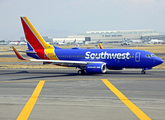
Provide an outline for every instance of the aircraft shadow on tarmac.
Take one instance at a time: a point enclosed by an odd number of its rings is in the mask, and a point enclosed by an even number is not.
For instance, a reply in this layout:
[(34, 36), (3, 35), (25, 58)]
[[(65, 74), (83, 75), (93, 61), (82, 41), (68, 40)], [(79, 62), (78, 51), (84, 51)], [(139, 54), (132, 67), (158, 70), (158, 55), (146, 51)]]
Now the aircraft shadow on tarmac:
[[(30, 73), (27, 69), (27, 71), (23, 70), (25, 71), (20, 71), (5, 73), (1, 73), (0, 75), (21, 75), (22, 77), (23, 78), (18, 77), (20, 78), (14, 78), (16, 77), (9, 79), (12, 80), (20, 80), (35, 79), (41, 79), (50, 78), (65, 77), (77, 76), (82, 77), (80, 76), (85, 77), (89, 77), (96, 76), (94, 77), (104, 76), (111, 77), (113, 74), (113, 76), (115, 75), (120, 76), (120, 77), (129, 75), (130, 77), (130, 75), (133, 76), (143, 76), (145, 75), (143, 74), (141, 74), (140, 71), (108, 71), (104, 74), (89, 74), (87, 73), (83, 75), (79, 75), (75, 72), (73, 71), (71, 72), (66, 70), (64, 71), (30, 71)], [(153, 74), (148, 72), (146, 75), (145, 73), (146, 78), (149, 75)], [(20, 74), (22, 74), (27, 74), (24, 76)], [(29, 76), (30, 77), (25, 77), (25, 76)]]
[(27, 76), (29, 74), (32, 76), (30, 77), (18, 78), (10, 79), (13, 80), (22, 80), (33, 79), (37, 79), (52, 78), (62, 77), (77, 76), (90, 76), (88, 75), (92, 76), (90, 75), (95, 76), (102, 76), (102, 74), (89, 74), (79, 75), (76, 73), (61, 72), (34, 72), (20, 71), (22, 72), (12, 73), (13, 74), (23, 74), (27, 73)]

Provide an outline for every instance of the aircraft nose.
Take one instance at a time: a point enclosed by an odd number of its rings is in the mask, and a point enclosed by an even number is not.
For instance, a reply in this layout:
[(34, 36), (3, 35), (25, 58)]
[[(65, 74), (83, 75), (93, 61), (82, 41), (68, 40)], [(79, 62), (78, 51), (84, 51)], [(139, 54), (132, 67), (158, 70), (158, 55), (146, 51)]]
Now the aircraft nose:
[(164, 62), (161, 58), (157, 57), (155, 60), (156, 65), (162, 64)]

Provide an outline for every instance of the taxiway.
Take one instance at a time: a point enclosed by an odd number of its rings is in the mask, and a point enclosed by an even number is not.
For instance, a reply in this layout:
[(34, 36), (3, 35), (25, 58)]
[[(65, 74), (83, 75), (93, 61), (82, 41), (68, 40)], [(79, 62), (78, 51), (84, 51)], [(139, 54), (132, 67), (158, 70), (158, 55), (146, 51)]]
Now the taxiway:
[(102, 80), (106, 79), (113, 85), (134, 104), (142, 111), (151, 119), (165, 119), (165, 74), (165, 70), (158, 70), (154, 69), (147, 72), (147, 74), (140, 74), (140, 70), (109, 71), (105, 74), (81, 75), (77, 75), (77, 69), (43, 69), (45, 70), (37, 69), (0, 69), (0, 119), (6, 119), (10, 120), (17, 119), (25, 106), (32, 97), (33, 92), (40, 81), (45, 81), (38, 98), (34, 105), (30, 104), (28, 105), (33, 107), (31, 112), (29, 116), (29, 120), (53, 119), (64, 120), (64, 119), (71, 120), (75, 119), (82, 120), (90, 119), (97, 120), (103, 119), (104, 120), (114, 119), (137, 120), (139, 119), (137, 115), (133, 113), (133, 110), (129, 109), (116, 94), (112, 92), (112, 90), (107, 87)]

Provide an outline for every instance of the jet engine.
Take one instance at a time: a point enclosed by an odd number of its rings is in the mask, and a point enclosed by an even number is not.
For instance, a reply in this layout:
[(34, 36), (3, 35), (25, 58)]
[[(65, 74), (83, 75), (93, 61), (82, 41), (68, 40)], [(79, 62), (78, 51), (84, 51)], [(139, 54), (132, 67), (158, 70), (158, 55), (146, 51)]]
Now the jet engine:
[(87, 64), (86, 67), (86, 72), (91, 73), (105, 73), (106, 71), (106, 63), (89, 63), (91, 64)]

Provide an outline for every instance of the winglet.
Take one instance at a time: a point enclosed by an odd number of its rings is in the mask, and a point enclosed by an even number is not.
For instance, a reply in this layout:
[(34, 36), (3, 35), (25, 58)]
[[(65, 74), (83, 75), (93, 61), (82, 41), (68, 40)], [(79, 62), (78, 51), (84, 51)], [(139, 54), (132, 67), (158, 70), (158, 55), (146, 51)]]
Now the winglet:
[(13, 50), (18, 58), (22, 60), (27, 60), (23, 57), (22, 57), (14, 47), (15, 46), (12, 46)]
[(101, 43), (99, 43), (100, 50), (101, 49), (103, 49), (103, 47)]

